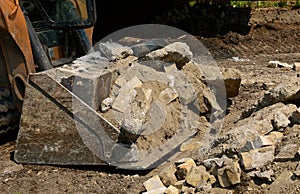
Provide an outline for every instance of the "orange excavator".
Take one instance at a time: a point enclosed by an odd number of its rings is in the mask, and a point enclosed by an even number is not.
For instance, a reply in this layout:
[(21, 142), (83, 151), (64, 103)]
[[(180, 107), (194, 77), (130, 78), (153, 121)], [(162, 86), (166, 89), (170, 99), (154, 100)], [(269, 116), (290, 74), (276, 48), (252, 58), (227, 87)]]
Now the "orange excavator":
[(76, 57), (83, 55), (91, 48), (93, 26), (96, 19), (95, 8), (95, 2), (91, 0), (70, 0), (66, 1), (56, 0), (46, 0), (42, 1), (30, 0), (2, 0), (0, 3), (0, 100), (0, 134), (11, 127), (11, 124), (17, 122), (24, 98), (26, 85), (29, 74), (38, 72), (56, 67), (71, 61)]

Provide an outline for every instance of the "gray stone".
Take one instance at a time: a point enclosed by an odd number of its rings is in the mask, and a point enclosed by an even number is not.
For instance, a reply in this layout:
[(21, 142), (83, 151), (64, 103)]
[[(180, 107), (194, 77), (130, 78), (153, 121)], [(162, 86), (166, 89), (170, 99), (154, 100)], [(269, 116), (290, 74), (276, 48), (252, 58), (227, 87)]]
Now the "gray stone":
[(145, 192), (141, 193), (143, 194), (165, 194), (165, 193), (167, 189), (166, 187), (162, 187), (160, 188), (155, 189)]
[(110, 71), (101, 69), (96, 71), (81, 72), (79, 73), (73, 72), (75, 73), (71, 76), (66, 78), (62, 78), (62, 84), (95, 110), (99, 110), (101, 105), (102, 101), (109, 96), (112, 83), (113, 75), (114, 74)]
[(167, 114), (166, 108), (165, 105), (158, 101), (155, 101), (151, 103), (150, 108), (148, 112), (149, 116), (150, 116), (150, 120), (144, 124), (142, 133), (140, 134), (145, 135), (151, 134), (160, 129), (164, 124), (166, 120)]
[(265, 98), (265, 103), (269, 103), (267, 104), (279, 102), (294, 101), (296, 102), (298, 100), (299, 102), (300, 96), (300, 80), (298, 79), (291, 79), (289, 80), (283, 81), (283, 82), (279, 84), (274, 88), (269, 92), (271, 93), (266, 94)]
[(269, 133), (274, 129), (273, 125), (274, 119), (274, 115), (279, 112), (283, 113), (287, 118), (291, 116), (293, 112), (297, 109), (297, 106), (293, 104), (286, 105), (282, 103), (277, 103), (270, 106), (264, 108), (254, 113), (249, 117), (239, 121), (232, 127), (232, 129), (227, 132), (227, 137), (229, 137), (226, 142), (231, 149), (239, 150), (245, 145), (247, 141), (253, 141), (257, 137), (261, 135), (265, 135)]
[(95, 49), (100, 51), (101, 54), (105, 57), (111, 61), (119, 59), (123, 59), (130, 55), (134, 54), (133, 53), (132, 49), (130, 47), (124, 46), (118, 43), (114, 42), (108, 42), (104, 43), (99, 43), (94, 46)]
[(202, 161), (203, 164), (206, 168), (211, 169), (213, 166), (222, 167), (224, 160), (220, 158), (213, 158), (209, 159)]
[(166, 188), (160, 179), (158, 175), (156, 175), (152, 177), (151, 178), (144, 182), (143, 183), (143, 184), (147, 191), (149, 191), (162, 188)]
[(261, 167), (265, 165), (265, 164), (274, 160), (274, 158), (275, 146), (267, 146), (265, 147), (264, 147), (248, 151), (249, 152), (244, 152), (240, 154), (241, 159), (241, 163), (243, 167), (245, 170), (249, 170)]
[(256, 171), (252, 171), (248, 173), (249, 176), (255, 178), (259, 178), (265, 180), (269, 182), (272, 182), (273, 181), (274, 173), (274, 172), (271, 168), (270, 170), (262, 171), (264, 172)]
[(297, 144), (288, 144), (282, 147), (281, 148), (278, 154), (276, 155), (275, 160), (278, 161), (284, 162), (285, 161), (289, 161), (293, 159), (297, 153), (299, 148), (299, 145)]
[(286, 128), (290, 123), (290, 121), (286, 115), (281, 112), (277, 112), (274, 116), (274, 125), (275, 129), (280, 130)]
[(112, 99), (114, 98), (108, 97), (104, 99), (101, 103), (101, 112), (105, 112), (109, 110), (111, 107), (114, 100)]
[(152, 52), (146, 55), (146, 59), (151, 60), (161, 60), (167, 62), (175, 62), (178, 68), (181, 69), (185, 64), (191, 60), (193, 55), (190, 49), (186, 43), (176, 42), (175, 42), (163, 48)]
[(129, 81), (120, 89), (119, 93), (112, 106), (113, 109), (123, 113), (127, 110), (130, 104), (133, 100), (137, 93), (135, 89), (133, 88), (139, 87), (143, 84), (142, 83), (137, 77), (134, 77)]
[(160, 49), (170, 44), (169, 43), (167, 40), (163, 39), (152, 39), (132, 46), (131, 45), (131, 49), (133, 50), (133, 55), (138, 57), (142, 57), (154, 50)]

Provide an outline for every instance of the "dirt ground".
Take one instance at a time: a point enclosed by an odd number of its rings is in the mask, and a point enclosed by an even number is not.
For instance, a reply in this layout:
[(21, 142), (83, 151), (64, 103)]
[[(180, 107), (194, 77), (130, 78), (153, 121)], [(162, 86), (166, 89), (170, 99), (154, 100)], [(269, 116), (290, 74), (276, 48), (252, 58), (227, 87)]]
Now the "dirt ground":
[[(285, 8), (263, 8), (252, 10), (249, 25), (251, 25), (251, 30), (246, 36), (231, 32), (221, 36), (209, 38), (198, 37), (201, 42), (209, 49), (220, 67), (229, 67), (239, 69), (242, 73), (242, 82), (239, 95), (229, 100), (231, 104), (228, 108), (228, 114), (226, 115), (225, 122), (221, 131), (224, 132), (230, 129), (236, 119), (242, 115), (240, 114), (257, 102), (257, 101), (267, 90), (283, 80), (296, 79), (300, 74), (290, 69), (280, 68), (273, 68), (267, 67), (269, 61), (274, 60), (289, 63), (300, 61), (300, 10), (293, 10)], [(144, 187), (142, 183), (156, 173), (159, 169), (144, 172), (119, 170), (112, 167), (102, 166), (97, 166), (89, 167), (85, 166), (67, 167), (51, 166), (29, 165), (18, 165), (13, 162), (12, 155), (14, 150), (15, 142), (11, 141), (0, 145), (0, 193), (20, 194), (31, 193), (111, 193), (127, 194), (139, 193), (145, 191)], [(269, 193), (266, 189), (267, 185), (257, 184), (248, 180), (242, 180), (242, 183), (228, 190), (235, 193)], [(283, 185), (278, 184), (278, 190), (271, 193), (300, 193), (299, 185)], [(291, 162), (289, 163), (284, 163), (276, 167), (280, 171), (287, 169), (295, 168), (295, 163)], [(232, 57), (239, 57), (237, 61)], [(252, 190), (246, 190), (251, 186)], [(190, 156), (196, 158), (198, 156)]]

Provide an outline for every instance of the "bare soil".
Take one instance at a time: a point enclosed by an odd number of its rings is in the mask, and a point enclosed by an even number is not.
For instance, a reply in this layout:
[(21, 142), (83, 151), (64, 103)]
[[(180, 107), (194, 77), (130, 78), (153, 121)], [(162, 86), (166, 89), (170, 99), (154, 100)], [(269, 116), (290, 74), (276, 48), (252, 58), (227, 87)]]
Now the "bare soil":
[[(265, 8), (252, 10), (249, 24), (251, 28), (249, 33), (245, 35), (231, 32), (224, 35), (210, 38), (198, 37), (201, 42), (209, 49), (220, 67), (228, 67), (235, 68), (241, 71), (242, 75), (242, 81), (239, 96), (229, 99), (230, 103), (223, 127), (222, 132), (228, 131), (235, 121), (242, 116), (242, 112), (254, 105), (260, 97), (269, 89), (284, 80), (298, 79), (300, 74), (290, 69), (282, 68), (273, 68), (267, 67), (269, 60), (276, 60), (288, 63), (300, 61), (300, 10), (294, 10), (287, 8)], [(145, 191), (144, 187), (142, 183), (160, 170), (163, 166), (152, 171), (125, 171), (106, 166), (70, 166), (66, 167), (58, 166), (20, 165), (14, 163), (12, 156), (14, 151), (15, 141), (11, 140), (0, 145), (0, 193), (91, 193), (126, 193), (131, 194)], [(278, 184), (276, 191), (269, 191), (266, 183), (257, 183), (247, 179), (243, 179), (242, 183), (228, 190), (237, 193), (300, 193), (300, 186), (296, 184)], [(297, 162), (292, 161), (269, 166), (276, 172), (283, 172), (284, 170), (295, 169)], [(300, 136), (289, 136), (285, 141), (300, 142)], [(234, 57), (239, 57), (240, 60), (234, 60)], [(195, 154), (189, 157), (198, 158)], [(186, 152), (181, 156), (189, 156)], [(288, 129), (292, 131), (296, 129)]]

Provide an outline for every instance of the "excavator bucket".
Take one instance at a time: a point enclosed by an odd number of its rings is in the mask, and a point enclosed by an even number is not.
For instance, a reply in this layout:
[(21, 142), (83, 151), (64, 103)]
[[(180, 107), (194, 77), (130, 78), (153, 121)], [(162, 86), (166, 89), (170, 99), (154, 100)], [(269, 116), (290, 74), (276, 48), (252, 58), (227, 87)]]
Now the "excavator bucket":
[[(162, 145), (149, 150), (138, 149), (133, 143), (129, 144), (120, 143), (119, 140), (122, 135), (119, 128), (115, 126), (102, 116), (97, 109), (99, 109), (99, 103), (108, 96), (111, 88), (111, 84), (115, 74), (114, 70), (108, 70), (97, 64), (93, 66), (89, 66), (90, 72), (79, 71), (75, 72), (62, 68), (57, 68), (38, 73), (31, 74), (28, 81), (23, 105), (21, 120), (14, 158), (18, 163), (29, 164), (74, 165), (110, 165), (125, 169), (148, 169), (153, 168), (175, 154), (179, 148), (180, 145), (195, 134), (196, 130), (179, 130), (177, 134), (166, 143)], [(74, 87), (77, 83), (78, 87)]]

